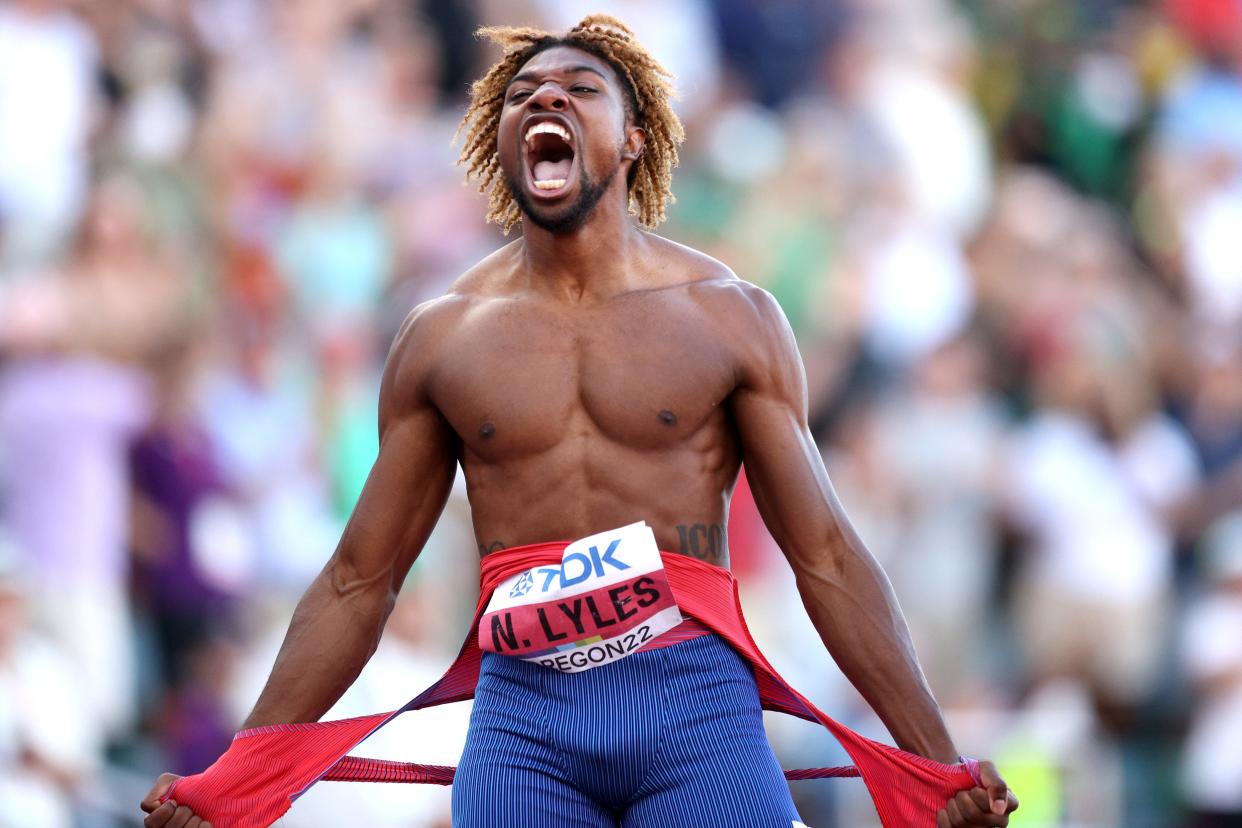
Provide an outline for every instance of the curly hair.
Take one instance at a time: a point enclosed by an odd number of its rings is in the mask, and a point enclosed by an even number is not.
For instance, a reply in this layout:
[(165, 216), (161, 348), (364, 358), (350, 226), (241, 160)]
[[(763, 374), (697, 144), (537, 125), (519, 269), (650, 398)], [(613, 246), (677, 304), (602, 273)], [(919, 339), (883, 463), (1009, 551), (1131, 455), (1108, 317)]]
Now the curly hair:
[(507, 87), (520, 67), (540, 52), (556, 46), (567, 46), (583, 50), (607, 62), (622, 82), (630, 115), (648, 135), (644, 150), (629, 171), (628, 181), (629, 209), (643, 226), (653, 228), (665, 219), (665, 205), (674, 200), (671, 191), (671, 172), (678, 162), (678, 146), (684, 139), (684, 128), (669, 104), (674, 92), (671, 75), (634, 37), (633, 32), (617, 19), (603, 14), (589, 15), (562, 36), (531, 27), (483, 27), (475, 33), (503, 47), (503, 57), (472, 85), (470, 103), (456, 133), (466, 133), (458, 164), (467, 167), (467, 180), (479, 179), (479, 191), (489, 196), (488, 220), (500, 224), (506, 234), (522, 215), (503, 177), (497, 146), (497, 133)]

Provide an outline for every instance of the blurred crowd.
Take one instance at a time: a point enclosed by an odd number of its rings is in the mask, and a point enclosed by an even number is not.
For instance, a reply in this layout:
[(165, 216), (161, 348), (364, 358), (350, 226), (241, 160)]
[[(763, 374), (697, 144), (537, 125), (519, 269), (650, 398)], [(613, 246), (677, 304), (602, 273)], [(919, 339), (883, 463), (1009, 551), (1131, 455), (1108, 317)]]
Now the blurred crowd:
[[(619, 15), (677, 76), (687, 136), (665, 235), (710, 253), (775, 294), (791, 318), (807, 365), (813, 430), (851, 519), (893, 579), (930, 681), (964, 752), (994, 757), (1023, 802), (1014, 826), (1240, 826), (1242, 818), (1242, 0), (600, 0), (591, 4), (534, 0), (0, 0), (0, 827), (85, 828), (137, 824), (136, 805), (159, 771), (198, 772), (219, 755), (258, 694), (297, 597), (331, 552), (376, 452), (377, 376), (403, 315), (506, 240), (482, 221), (484, 202), (461, 178), (452, 141), (469, 83), (497, 57), (471, 36), (478, 24), (528, 23), (563, 29), (595, 9)], [(376, 656), (330, 718), (396, 708), (431, 681), (457, 650), (475, 595), (475, 548), (460, 480), (438, 530), (411, 575)], [(786, 565), (758, 521), (743, 478), (733, 500), (730, 541), (756, 634), (791, 681), (855, 728), (883, 731), (831, 664), (800, 608)], [(447, 826), (447, 790), (335, 783), (316, 786), (283, 821), (287, 826)], [(364, 755), (453, 764), (460, 750), (468, 705), (405, 717), (361, 748)], [(874, 825), (861, 784), (807, 781), (793, 786), (805, 822), (820, 827)], [(823, 733), (772, 719), (769, 732), (786, 767), (844, 759)]]

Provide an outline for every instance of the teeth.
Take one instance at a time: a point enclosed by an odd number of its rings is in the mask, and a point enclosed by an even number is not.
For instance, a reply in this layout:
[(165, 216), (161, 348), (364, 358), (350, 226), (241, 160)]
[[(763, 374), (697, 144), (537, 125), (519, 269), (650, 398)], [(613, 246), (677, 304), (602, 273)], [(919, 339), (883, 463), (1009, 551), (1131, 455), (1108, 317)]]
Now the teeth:
[(534, 185), (537, 189), (546, 190), (551, 190), (558, 189), (564, 186), (566, 182), (566, 179), (557, 179), (553, 180), (534, 181)]
[(528, 130), (525, 136), (525, 140), (529, 143), (535, 135), (545, 133), (550, 133), (558, 136), (568, 143), (570, 143), (570, 133), (560, 125), (550, 122), (545, 121), (531, 126)]

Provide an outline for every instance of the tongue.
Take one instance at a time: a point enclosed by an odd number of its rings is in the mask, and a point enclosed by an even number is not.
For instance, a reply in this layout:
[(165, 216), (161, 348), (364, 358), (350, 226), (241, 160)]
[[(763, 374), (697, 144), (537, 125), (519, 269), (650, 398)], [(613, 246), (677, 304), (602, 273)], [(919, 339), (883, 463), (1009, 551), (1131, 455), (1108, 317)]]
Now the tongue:
[(572, 159), (568, 158), (557, 161), (539, 161), (534, 164), (532, 170), (536, 181), (562, 180), (567, 178), (572, 165)]

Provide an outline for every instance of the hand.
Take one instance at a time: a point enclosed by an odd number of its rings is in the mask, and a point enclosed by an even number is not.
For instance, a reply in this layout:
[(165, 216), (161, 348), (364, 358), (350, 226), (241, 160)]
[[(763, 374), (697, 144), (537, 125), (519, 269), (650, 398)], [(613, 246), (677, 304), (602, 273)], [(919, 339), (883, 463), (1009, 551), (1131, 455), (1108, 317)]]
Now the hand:
[(148, 814), (144, 821), (144, 828), (213, 828), (210, 822), (206, 822), (196, 815), (186, 806), (179, 806), (171, 799), (161, 804), (160, 800), (175, 781), (181, 777), (170, 773), (166, 773), (159, 776), (151, 790), (141, 803), (142, 810)]
[(981, 761), (980, 766), (980, 780), (983, 786), (959, 791), (937, 814), (937, 828), (1001, 827), (1009, 825), (1009, 814), (1019, 808), (1019, 802), (998, 773), (992, 761)]

